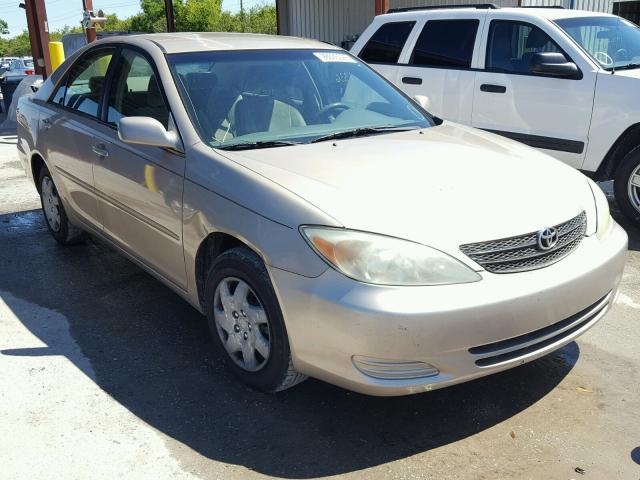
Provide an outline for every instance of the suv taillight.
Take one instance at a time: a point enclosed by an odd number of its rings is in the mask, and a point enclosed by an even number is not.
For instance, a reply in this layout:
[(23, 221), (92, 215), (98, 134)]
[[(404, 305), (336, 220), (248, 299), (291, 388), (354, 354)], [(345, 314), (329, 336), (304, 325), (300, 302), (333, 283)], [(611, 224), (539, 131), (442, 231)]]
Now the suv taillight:
[(25, 72), (25, 74), (30, 75), (34, 74), (34, 70), (32, 69), (26, 69)]

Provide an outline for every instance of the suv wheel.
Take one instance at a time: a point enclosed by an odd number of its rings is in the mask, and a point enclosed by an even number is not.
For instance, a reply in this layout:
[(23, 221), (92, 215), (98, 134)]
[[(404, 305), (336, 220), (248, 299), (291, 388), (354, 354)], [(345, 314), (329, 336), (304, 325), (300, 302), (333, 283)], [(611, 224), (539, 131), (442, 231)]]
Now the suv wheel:
[(640, 146), (631, 150), (623, 159), (616, 172), (614, 184), (614, 189), (616, 201), (623, 214), (629, 218), (636, 221), (640, 221)]
[(304, 380), (307, 376), (297, 373), (293, 367), (287, 333), (280, 308), (264, 264), (255, 253), (244, 247), (237, 247), (222, 253), (215, 261), (208, 275), (205, 288), (206, 303), (205, 305), (209, 326), (215, 347), (224, 358), (228, 366), (240, 379), (253, 388), (269, 392), (281, 391), (291, 387)]
[(40, 169), (39, 176), (39, 181), (41, 204), (46, 225), (52, 236), (62, 245), (69, 245), (82, 242), (85, 238), (84, 232), (72, 224), (68, 218), (54, 182), (48, 169), (44, 166)]

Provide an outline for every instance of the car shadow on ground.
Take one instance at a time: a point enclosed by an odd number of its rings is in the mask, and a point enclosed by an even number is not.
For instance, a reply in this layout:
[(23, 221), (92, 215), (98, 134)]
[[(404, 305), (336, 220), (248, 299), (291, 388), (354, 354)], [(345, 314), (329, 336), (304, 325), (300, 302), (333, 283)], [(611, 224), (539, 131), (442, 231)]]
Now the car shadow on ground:
[[(508, 372), (426, 394), (394, 398), (365, 397), (312, 379), (279, 395), (266, 395), (243, 387), (226, 370), (212, 350), (205, 319), (163, 285), (101, 243), (65, 248), (58, 246), (42, 226), (39, 211), (0, 216), (0, 264), (4, 265), (0, 281), (0, 290), (63, 314), (69, 322), (71, 335), (91, 363), (97, 384), (117, 401), (154, 428), (211, 459), (244, 466), (260, 473), (287, 478), (307, 478), (355, 471), (400, 459), (463, 439), (506, 420), (534, 404), (557, 386), (572, 368), (581, 353), (574, 342), (551, 355)], [(43, 348), (3, 351), (4, 355), (65, 355), (65, 346), (43, 325), (8, 299), (8, 304), (28, 329), (48, 346)], [(71, 361), (86, 369), (85, 363), (69, 355)]]

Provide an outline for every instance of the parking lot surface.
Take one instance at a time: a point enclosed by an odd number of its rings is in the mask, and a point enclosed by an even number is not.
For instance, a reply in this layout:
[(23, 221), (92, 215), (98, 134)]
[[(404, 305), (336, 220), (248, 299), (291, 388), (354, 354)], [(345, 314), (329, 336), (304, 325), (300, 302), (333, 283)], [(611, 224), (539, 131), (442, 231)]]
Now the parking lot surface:
[(243, 387), (226, 370), (212, 350), (205, 319), (166, 287), (96, 240), (72, 248), (59, 247), (44, 228), (35, 189), (24, 176), (15, 153), (15, 136), (0, 138), (0, 478), (94, 478), (302, 478), (331, 477), (367, 479), (640, 479), (640, 339), (640, 231), (624, 222), (630, 237), (630, 250), (618, 302), (606, 318), (577, 341), (540, 360), (494, 376), (426, 394), (396, 398), (375, 398), (352, 393), (312, 379), (279, 395), (265, 395)]

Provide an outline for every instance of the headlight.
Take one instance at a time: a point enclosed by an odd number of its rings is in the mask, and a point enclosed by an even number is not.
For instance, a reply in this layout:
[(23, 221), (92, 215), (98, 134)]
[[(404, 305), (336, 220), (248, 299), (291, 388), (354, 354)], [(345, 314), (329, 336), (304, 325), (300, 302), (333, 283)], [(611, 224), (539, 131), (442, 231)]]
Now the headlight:
[(481, 280), (481, 276), (461, 262), (435, 249), (416, 243), (391, 237), (363, 232), (334, 228), (308, 226), (301, 228), (301, 232), (315, 251), (333, 267), (347, 276), (362, 282), (383, 285), (440, 285), (473, 282)]
[(609, 204), (605, 194), (602, 190), (596, 183), (589, 179), (588, 178), (589, 185), (592, 191), (594, 197), (596, 208), (597, 217), (596, 234), (598, 239), (602, 238), (610, 231), (612, 224), (612, 219), (610, 213)]

